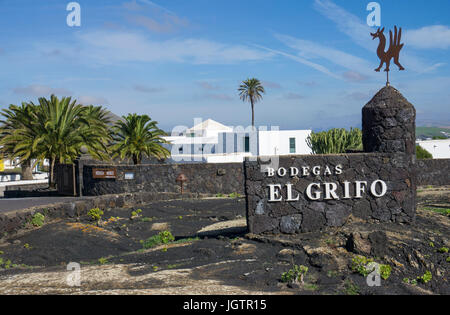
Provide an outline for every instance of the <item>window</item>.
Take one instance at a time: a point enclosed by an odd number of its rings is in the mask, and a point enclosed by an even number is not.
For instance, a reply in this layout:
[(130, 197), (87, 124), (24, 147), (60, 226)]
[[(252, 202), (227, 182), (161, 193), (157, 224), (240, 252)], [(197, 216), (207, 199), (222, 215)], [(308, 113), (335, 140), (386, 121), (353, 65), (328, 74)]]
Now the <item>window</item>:
[(190, 133), (188, 137), (194, 138), (195, 136), (196, 138), (196, 134), (194, 133)]
[(244, 145), (245, 153), (249, 153), (250, 151), (250, 138), (251, 137), (247, 136), (244, 139)]
[(290, 152), (291, 154), (295, 154), (296, 152), (296, 138), (289, 138), (289, 142)]

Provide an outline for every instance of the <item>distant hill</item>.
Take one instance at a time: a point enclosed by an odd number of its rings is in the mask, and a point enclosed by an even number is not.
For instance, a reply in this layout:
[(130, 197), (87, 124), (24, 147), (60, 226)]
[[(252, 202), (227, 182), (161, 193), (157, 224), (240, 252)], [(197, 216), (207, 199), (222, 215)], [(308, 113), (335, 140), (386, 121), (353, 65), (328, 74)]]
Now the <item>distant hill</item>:
[(445, 137), (450, 138), (450, 128), (434, 127), (417, 127), (416, 130), (416, 138), (419, 139), (424, 139), (436, 137)]
[(111, 122), (111, 125), (115, 125), (116, 122), (120, 120), (124, 120), (121, 117), (109, 111), (108, 112), (107, 116)]

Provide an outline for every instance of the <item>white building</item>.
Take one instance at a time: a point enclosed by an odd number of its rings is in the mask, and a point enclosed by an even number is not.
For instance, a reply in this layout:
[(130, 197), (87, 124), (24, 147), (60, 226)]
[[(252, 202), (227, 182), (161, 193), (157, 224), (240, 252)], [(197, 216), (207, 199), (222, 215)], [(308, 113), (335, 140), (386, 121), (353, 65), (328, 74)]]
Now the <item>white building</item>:
[(199, 123), (193, 127), (170, 137), (164, 138), (171, 143), (166, 147), (172, 152), (171, 161), (177, 163), (201, 162), (214, 163), (218, 163), (243, 162), (245, 157), (294, 155), (297, 154), (312, 154), (311, 149), (307, 146), (306, 139), (311, 134), (311, 130), (293, 130), (289, 131), (271, 130), (255, 130), (251, 128), (236, 127), (234, 128), (226, 126), (210, 119)]
[(439, 159), (450, 158), (450, 139), (446, 139), (444, 140), (429, 140), (417, 141), (416, 144), (419, 145), (430, 153), (431, 153), (434, 159)]

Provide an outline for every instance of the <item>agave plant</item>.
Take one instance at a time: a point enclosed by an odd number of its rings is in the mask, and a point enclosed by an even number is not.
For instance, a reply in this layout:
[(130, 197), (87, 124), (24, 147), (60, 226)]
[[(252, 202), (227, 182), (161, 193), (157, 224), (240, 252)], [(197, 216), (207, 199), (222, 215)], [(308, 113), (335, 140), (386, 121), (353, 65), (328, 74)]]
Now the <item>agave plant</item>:
[(115, 126), (114, 131), (114, 137), (115, 143), (113, 146), (113, 150), (114, 154), (122, 159), (132, 159), (134, 165), (141, 164), (143, 157), (155, 157), (158, 159), (163, 159), (170, 156), (170, 152), (161, 145), (167, 142), (161, 137), (167, 134), (157, 127), (157, 122), (151, 120), (150, 116), (144, 115), (130, 114), (127, 116), (123, 116), (123, 121), (118, 121)]
[(332, 129), (328, 131), (316, 133), (312, 132), (310, 136), (307, 139), (307, 143), (309, 147), (310, 147), (314, 154), (335, 154), (344, 153), (348, 150), (358, 150), (362, 149), (362, 133), (360, 129), (356, 128), (349, 131), (342, 129)]

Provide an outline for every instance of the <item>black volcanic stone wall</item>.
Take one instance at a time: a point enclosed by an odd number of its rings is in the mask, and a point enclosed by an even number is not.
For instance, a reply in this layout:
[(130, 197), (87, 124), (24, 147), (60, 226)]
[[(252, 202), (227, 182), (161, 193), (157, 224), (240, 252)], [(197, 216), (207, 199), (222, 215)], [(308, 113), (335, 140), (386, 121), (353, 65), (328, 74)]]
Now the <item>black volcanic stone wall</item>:
[[(180, 164), (150, 165), (117, 165), (113, 166), (109, 165), (83, 165), (82, 173), (83, 191), (83, 196), (90, 196), (137, 192), (159, 192), (176, 193), (180, 192), (180, 185), (175, 180), (181, 173), (185, 174), (188, 180), (184, 185), (184, 191), (192, 193), (226, 194), (235, 193), (244, 194), (244, 187), (243, 164), (240, 163), (236, 164)], [(117, 179), (93, 179), (93, 168), (117, 168)], [(133, 180), (126, 180), (124, 174), (128, 172), (133, 172), (135, 177)]]
[(416, 165), (417, 185), (427, 186), (428, 185), (439, 186), (450, 185), (450, 159), (428, 159), (426, 160), (417, 160)]
[[(321, 166), (322, 172), (327, 165), (332, 169), (337, 165), (342, 165), (342, 174), (338, 175), (300, 176), (290, 177), (289, 174), (283, 177), (278, 176), (268, 177), (266, 173), (261, 172), (262, 162), (245, 162), (244, 166), (247, 202), (247, 219), (250, 232), (255, 234), (266, 233), (285, 233), (290, 234), (322, 230), (327, 227), (335, 227), (342, 226), (352, 216), (368, 222), (387, 222), (410, 223), (414, 221), (416, 206), (415, 198), (416, 194), (416, 182), (410, 172), (412, 163), (408, 155), (401, 154), (364, 153), (362, 154), (334, 155), (318, 155), (279, 157), (279, 167), (287, 168), (288, 172), (290, 167)], [(316, 183), (332, 182), (338, 184), (337, 196), (343, 197), (343, 182), (348, 181), (352, 183), (350, 187), (351, 196), (355, 196), (354, 181), (367, 181), (369, 185), (374, 181), (379, 179), (385, 181), (387, 185), (387, 194), (380, 198), (376, 198), (369, 193), (364, 194), (362, 199), (353, 198), (344, 200), (325, 200), (313, 201), (306, 196), (305, 191), (309, 184)], [(283, 202), (269, 202), (269, 184), (281, 184), (283, 188), (282, 192)], [(294, 197), (300, 194), (300, 201), (287, 202), (286, 184), (292, 184)]]
[(362, 111), (363, 143), (365, 152), (405, 153), (414, 156), (415, 154), (415, 125), (416, 111), (413, 105), (406, 100), (400, 92), (391, 86), (388, 86), (381, 89), (372, 99), (369, 103), (365, 105)]

